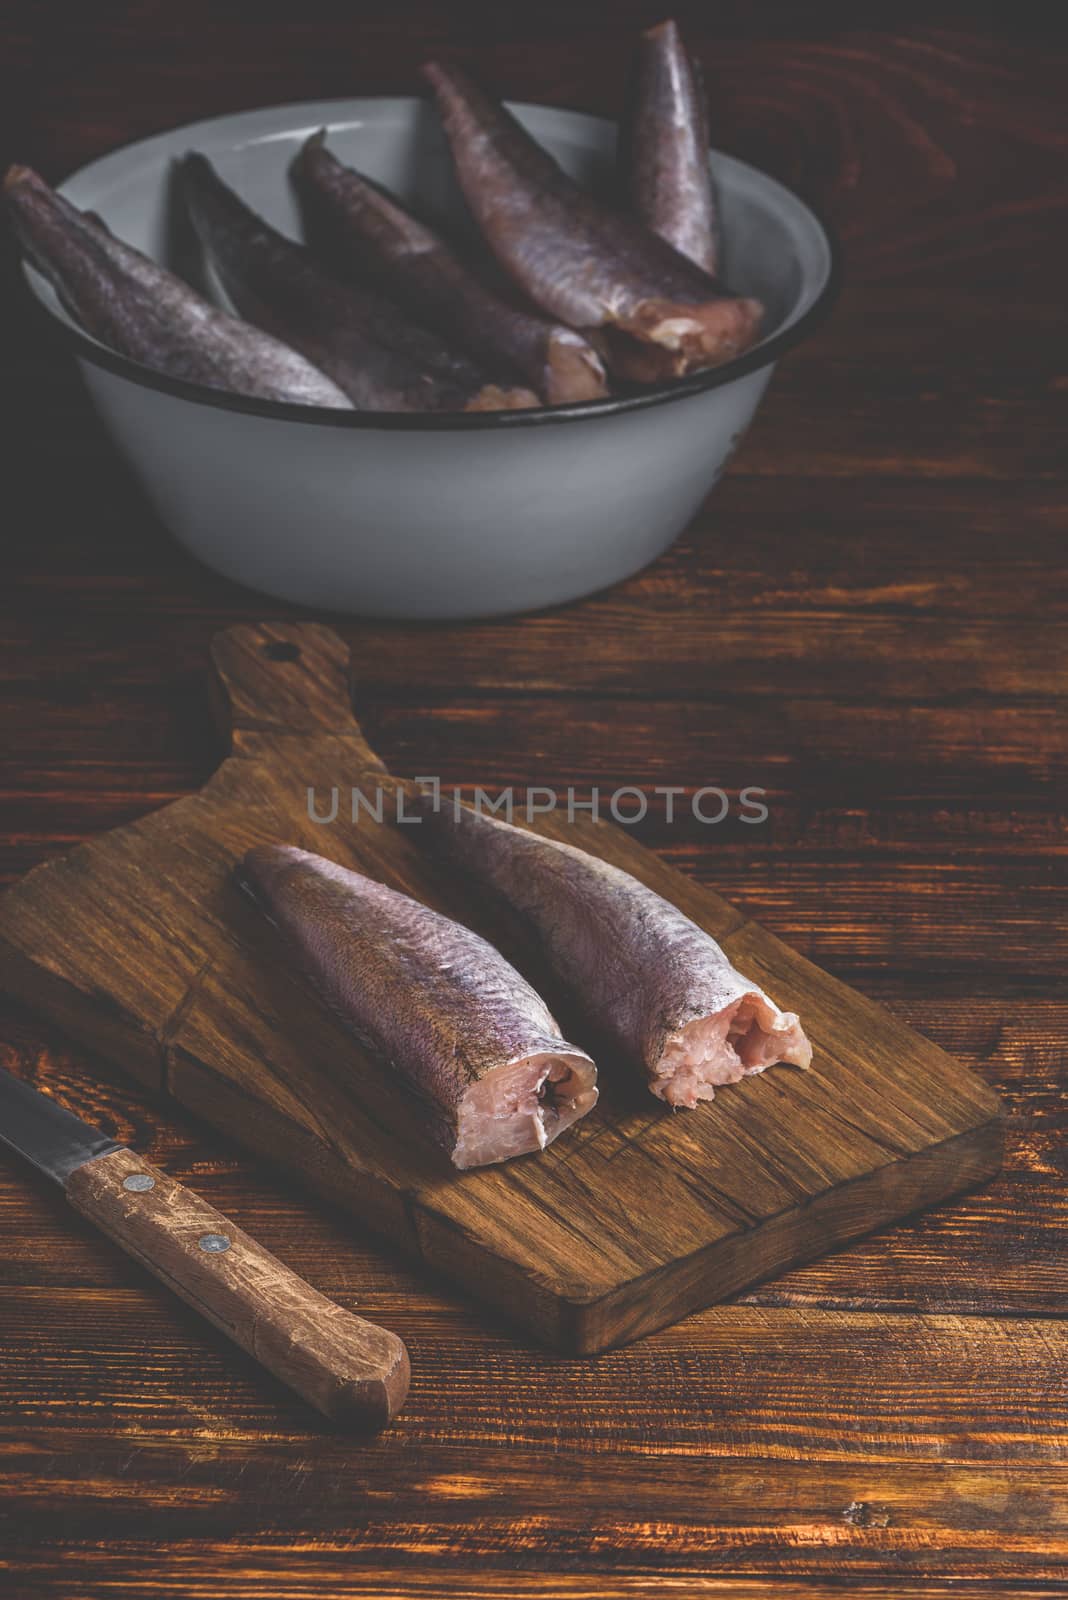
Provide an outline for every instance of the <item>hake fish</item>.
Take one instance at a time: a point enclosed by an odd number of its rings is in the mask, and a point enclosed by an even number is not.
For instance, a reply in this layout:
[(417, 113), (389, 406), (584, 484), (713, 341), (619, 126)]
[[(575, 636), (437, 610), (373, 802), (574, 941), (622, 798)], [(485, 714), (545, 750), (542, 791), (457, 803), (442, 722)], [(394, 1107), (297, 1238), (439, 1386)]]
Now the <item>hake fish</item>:
[(323, 368), (360, 410), (433, 411), (484, 411), (538, 406), (538, 396), (522, 386), (497, 384), (470, 359), (446, 346), (436, 335), (410, 321), (385, 296), (347, 284), (323, 269), (309, 250), (275, 230), (225, 184), (205, 157), (190, 153), (178, 165), (182, 190), (193, 225), (227, 296), (243, 316), (301, 350), (313, 362)]
[(676, 23), (670, 19), (641, 33), (620, 144), (621, 174), (633, 210), (651, 230), (713, 278), (718, 271), (719, 227), (715, 194), (710, 170), (707, 104), (698, 64), (689, 57)]
[(626, 1057), (644, 1068), (652, 1093), (674, 1107), (692, 1107), (714, 1097), (715, 1088), (784, 1061), (807, 1068), (813, 1052), (796, 1014), (782, 1012), (759, 987), (736, 970), (715, 940), (674, 906), (626, 872), (582, 850), (424, 794), (418, 802), (420, 841), (462, 870), (467, 877), (499, 893), (533, 932), (554, 972), (597, 1031), (612, 1040)]
[(130, 359), (171, 376), (235, 394), (291, 403), (352, 410), (352, 403), (328, 376), (296, 351), (274, 337), (209, 304), (180, 279), (109, 232), (95, 217), (81, 212), (28, 167), (10, 166), (4, 179), (4, 192), (17, 238), (32, 263), (49, 279), (67, 310), (90, 335)]
[(593, 347), (577, 332), (506, 301), (438, 235), (404, 208), (396, 198), (336, 158), (326, 147), (323, 132), (308, 139), (296, 161), (296, 173), (310, 215), (348, 270), (382, 288), (428, 326), (477, 358), (487, 371), (504, 374), (531, 386), (547, 404), (574, 403), (603, 397), (608, 393), (603, 364)]
[(764, 309), (756, 299), (731, 295), (718, 282), (634, 218), (606, 207), (570, 178), (505, 109), (458, 69), (431, 62), (422, 69), (433, 91), (467, 203), (501, 266), (543, 310), (584, 331), (597, 330), (611, 371), (638, 381), (652, 381), (722, 364), (746, 350), (758, 336)]
[(458, 1169), (481, 1166), (542, 1149), (593, 1107), (597, 1099), (596, 1069), (589, 1055), (566, 1042), (542, 999), (492, 945), (474, 932), (383, 884), (303, 850), (286, 846), (261, 846), (245, 855), (238, 879), (285, 938), (315, 990), (360, 1041), (377, 1056), (392, 1064), (413, 1089), (429, 1135), (445, 1148)]

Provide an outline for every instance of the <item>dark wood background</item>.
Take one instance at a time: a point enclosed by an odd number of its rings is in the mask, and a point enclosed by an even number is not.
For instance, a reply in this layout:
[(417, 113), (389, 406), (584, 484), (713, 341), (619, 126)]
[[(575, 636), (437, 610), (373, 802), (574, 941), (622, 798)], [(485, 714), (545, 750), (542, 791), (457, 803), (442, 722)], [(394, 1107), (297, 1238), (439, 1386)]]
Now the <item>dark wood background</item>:
[[(397, 1427), (371, 1444), (339, 1437), (75, 1218), (41, 1182), (0, 1167), (0, 1587), (13, 1596), (146, 1595), (281, 1600), (338, 1595), (764, 1595), (770, 1573), (781, 1596), (1048, 1594), (1068, 1584), (1068, 1293), (1063, 1078), (1068, 902), (1064, 864), (1066, 347), (1067, 53), (1027, 5), (995, 11), (967, 4), (787, 4), (678, 6), (707, 66), (716, 142), (774, 172), (822, 205), (841, 229), (849, 283), (831, 324), (785, 363), (730, 475), (674, 551), (625, 586), (555, 614), (464, 628), (341, 625), (354, 650), (358, 711), (389, 765), (467, 783), (765, 785), (772, 814), (766, 827), (642, 824), (644, 840), (975, 1067), (1005, 1097), (1010, 1123), (1006, 1173), (987, 1190), (778, 1280), (625, 1351), (588, 1363), (545, 1355), (374, 1248), (347, 1224), (194, 1124), (151, 1104), (15, 1005), (0, 1012), (0, 1059), (167, 1166), (329, 1294), (400, 1331), (413, 1355), (413, 1394)], [(215, 762), (201, 672), (214, 629), (286, 610), (209, 575), (171, 544), (123, 473), (64, 361), (43, 347), (6, 261), (5, 507), (0, 594), (0, 875), (6, 881), (80, 840), (197, 787)], [(113, 145), (192, 118), (279, 100), (410, 88), (419, 57), (450, 45), (510, 95), (613, 112), (634, 26), (664, 9), (636, 3), (285, 5), (19, 3), (1, 22), (8, 150), (54, 178)]]

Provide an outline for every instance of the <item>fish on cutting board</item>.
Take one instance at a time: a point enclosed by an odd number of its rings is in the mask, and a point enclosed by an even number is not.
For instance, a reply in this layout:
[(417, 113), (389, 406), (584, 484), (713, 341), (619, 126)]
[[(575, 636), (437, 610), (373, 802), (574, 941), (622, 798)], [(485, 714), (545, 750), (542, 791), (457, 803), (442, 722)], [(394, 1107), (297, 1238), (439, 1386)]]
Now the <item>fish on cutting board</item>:
[(711, 276), (718, 274), (719, 230), (716, 199), (710, 168), (707, 104), (698, 64), (689, 56), (676, 23), (670, 19), (640, 34), (627, 108), (620, 131), (620, 173), (633, 210), (652, 231)]
[(475, 356), (490, 372), (529, 384), (548, 404), (575, 403), (604, 397), (608, 391), (603, 365), (595, 350), (580, 333), (506, 300), (440, 236), (404, 208), (392, 194), (337, 159), (326, 147), (323, 131), (307, 139), (295, 163), (296, 176), (310, 219), (348, 271), (389, 293), (418, 319)]
[(605, 206), (571, 178), (506, 109), (457, 68), (429, 62), (422, 70), (433, 91), (466, 201), (501, 266), (541, 309), (582, 330), (596, 330), (606, 350), (609, 369), (633, 381), (653, 381), (719, 365), (749, 349), (759, 334), (764, 309), (756, 299), (733, 294), (635, 218)]
[(807, 1068), (813, 1053), (797, 1015), (783, 1011), (754, 983), (736, 970), (716, 941), (675, 906), (622, 869), (577, 848), (424, 793), (415, 803), (423, 824), (416, 831), (422, 842), (461, 869), (467, 879), (495, 890), (532, 929), (551, 966), (590, 1022), (645, 1070), (652, 1093), (674, 1107), (695, 1107), (699, 1100), (712, 1100), (716, 1088), (783, 1062)]
[(309, 852), (287, 845), (257, 846), (245, 856), (238, 870), (239, 881), (282, 935), (317, 993), (363, 1045), (396, 1068), (411, 1089), (427, 1133), (447, 1151), (457, 1168), (478, 1167), (544, 1148), (597, 1103), (596, 1069), (588, 1054), (566, 1042), (543, 1000), (490, 943), (467, 928), (383, 884)]
[(49, 279), (66, 308), (87, 333), (121, 354), (173, 377), (246, 396), (352, 411), (352, 403), (326, 375), (301, 354), (273, 336), (209, 304), (180, 279), (109, 232), (95, 215), (82, 213), (27, 166), (11, 166), (4, 177), (4, 194), (17, 238), (31, 261)]

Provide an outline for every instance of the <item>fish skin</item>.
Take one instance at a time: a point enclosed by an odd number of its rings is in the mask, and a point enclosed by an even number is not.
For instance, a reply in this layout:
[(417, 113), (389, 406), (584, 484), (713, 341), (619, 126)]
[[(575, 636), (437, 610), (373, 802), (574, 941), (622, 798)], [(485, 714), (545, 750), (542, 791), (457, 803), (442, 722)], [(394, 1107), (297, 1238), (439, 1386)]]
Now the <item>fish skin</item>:
[(538, 306), (589, 335), (599, 329), (610, 371), (643, 383), (723, 364), (748, 349), (758, 336), (764, 308), (754, 299), (734, 296), (636, 219), (604, 206), (569, 177), (504, 108), (458, 69), (430, 62), (421, 69), (434, 94), (466, 201), (499, 263)]
[(548, 404), (573, 403), (606, 397), (608, 391), (603, 364), (593, 347), (578, 332), (504, 301), (441, 237), (406, 210), (396, 198), (352, 168), (345, 166), (326, 148), (322, 132), (305, 142), (296, 162), (296, 174), (311, 217), (320, 222), (340, 261), (358, 276), (389, 290), (398, 302), (446, 338), (472, 354), (486, 369), (528, 383)]
[(171, 376), (235, 394), (290, 403), (351, 410), (352, 404), (331, 379), (290, 346), (208, 303), (179, 278), (115, 236), (95, 217), (82, 213), (29, 168), (12, 165), (4, 178), (4, 192), (16, 235), (29, 260), (50, 280), (69, 312), (91, 336), (130, 359)]
[[(316, 992), (366, 1048), (398, 1069), (414, 1093), (427, 1130), (458, 1166), (479, 1165), (543, 1147), (597, 1102), (596, 1070), (590, 1056), (565, 1041), (542, 999), (492, 945), (469, 929), (389, 887), (304, 850), (274, 844), (250, 850), (238, 869), (239, 880), (284, 938)], [(559, 1084), (538, 1109), (523, 1111), (498, 1130), (478, 1113), (488, 1091), (530, 1057), (532, 1083), (543, 1070), (560, 1070)]]
[(689, 56), (676, 23), (670, 19), (641, 33), (620, 140), (620, 169), (633, 211), (653, 232), (711, 276), (718, 274), (719, 224), (714, 187), (710, 171), (707, 103), (698, 63)]
[[(553, 971), (599, 1033), (610, 1039), (629, 1061), (644, 1068), (652, 1093), (674, 1105), (694, 1106), (697, 1098), (711, 1099), (710, 1084), (734, 1081), (774, 1063), (757, 1059), (757, 1043), (785, 1050), (775, 1058), (807, 1067), (812, 1052), (794, 1014), (780, 1012), (758, 986), (736, 971), (716, 941), (681, 911), (625, 871), (580, 849), (454, 804), (435, 805), (435, 796), (422, 794), (410, 808), (422, 818), (418, 841), (462, 871), (467, 879), (493, 889), (532, 930)], [(757, 1023), (768, 1039), (745, 1039), (726, 1072), (693, 1091), (693, 1082), (678, 1054), (679, 1031), (723, 1014), (731, 1007), (743, 1006), (738, 1019)], [(723, 1038), (728, 1038), (729, 1018), (723, 1024)]]
[(409, 319), (383, 296), (345, 283), (321, 267), (309, 249), (277, 232), (230, 190), (204, 156), (190, 153), (179, 164), (180, 185), (192, 223), (228, 297), (243, 316), (292, 344), (327, 372), (359, 409), (409, 411), (476, 411), (525, 408), (539, 404), (537, 396), (525, 388), (496, 385), (476, 364)]

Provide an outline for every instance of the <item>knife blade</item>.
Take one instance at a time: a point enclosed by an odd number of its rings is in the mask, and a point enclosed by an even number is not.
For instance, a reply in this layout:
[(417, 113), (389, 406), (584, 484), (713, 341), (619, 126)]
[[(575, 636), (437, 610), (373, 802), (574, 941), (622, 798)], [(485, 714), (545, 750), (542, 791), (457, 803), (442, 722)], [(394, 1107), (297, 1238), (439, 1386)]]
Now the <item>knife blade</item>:
[(353, 1426), (382, 1427), (396, 1415), (406, 1398), (410, 1375), (407, 1348), (395, 1334), (350, 1312), (326, 1298), (195, 1193), (8, 1071), (0, 1069), (0, 1144), (20, 1156), (63, 1189), (72, 1206), (254, 1358), (333, 1421)]

